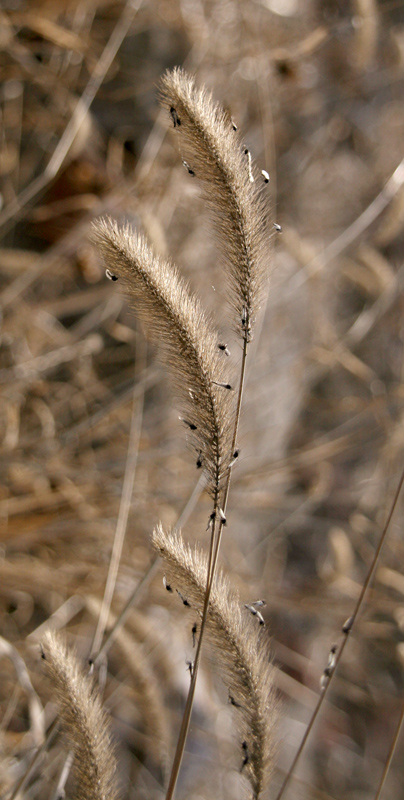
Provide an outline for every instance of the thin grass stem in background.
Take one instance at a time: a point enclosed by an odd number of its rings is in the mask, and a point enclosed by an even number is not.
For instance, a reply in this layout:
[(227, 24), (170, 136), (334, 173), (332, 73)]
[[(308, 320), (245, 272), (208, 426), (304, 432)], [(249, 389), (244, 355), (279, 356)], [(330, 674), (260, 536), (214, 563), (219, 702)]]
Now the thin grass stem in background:
[[(102, 606), (90, 653), (90, 660), (94, 661), (99, 652), (108, 618), (116, 582), (128, 520), (137, 464), (140, 438), (143, 418), (144, 392), (139, 397), (135, 396), (133, 403), (127, 455), (121, 499), (113, 546), (109, 565)], [(143, 342), (141, 355), (137, 352), (135, 371), (135, 385), (146, 367), (146, 344)]]
[(202, 645), (226, 512), (233, 462), (235, 454), (244, 385), (247, 348), (266, 283), (264, 268), (264, 245), (269, 246), (262, 194), (256, 186), (250, 152), (242, 147), (235, 126), (205, 89), (196, 89), (194, 80), (181, 69), (166, 73), (161, 82), (161, 101), (171, 117), (185, 164), (189, 172), (201, 180), (205, 189), (205, 195), (212, 212), (228, 273), (231, 303), (233, 313), (232, 322), (243, 343), (243, 349), (229, 460), (224, 488), (220, 500), (220, 516), (214, 509), (209, 550), (205, 594), (197, 648), (192, 670), (189, 690), (178, 739), (166, 800), (171, 800), (174, 794), (189, 728), (200, 661)]
[(23, 190), (0, 214), (0, 228), (5, 233), (10, 227), (10, 223), (15, 224), (25, 212), (27, 207), (47, 186), (56, 176), (64, 163), (76, 136), (93, 102), (120, 47), (126, 36), (136, 14), (144, 0), (128, 0), (108, 41), (79, 100), (59, 142), (44, 171), (27, 186)]
[[(160, 561), (158, 556), (153, 561), (145, 574), (131, 594), (122, 610), (108, 634), (94, 662), (97, 667), (104, 658), (114, 641), (116, 635), (119, 630), (124, 624), (128, 616), (131, 609), (139, 599), (142, 593), (149, 584), (157, 571)], [(199, 478), (173, 530), (180, 529), (187, 522), (199, 499), (204, 490), (206, 479), (203, 473)]]
[(388, 755), (383, 771), (378, 789), (376, 794), (374, 800), (379, 800), (381, 796), (387, 777), (394, 755), (400, 736), (404, 720), (404, 703), (402, 703), (400, 716), (397, 727), (395, 733)]
[(312, 729), (328, 693), (332, 681), (342, 657), (349, 636), (356, 622), (357, 617), (361, 609), (368, 589), (375, 572), (378, 561), (389, 530), (392, 519), (397, 506), (404, 482), (404, 467), (383, 529), (369, 569), (361, 589), (359, 597), (352, 614), (343, 626), (342, 631), (344, 635), (341, 643), (336, 652), (332, 670), (326, 676), (326, 681), (322, 692), (319, 697), (317, 704), (295, 756), (275, 800), (280, 800), (284, 794), (293, 775), (294, 771), (301, 756)]

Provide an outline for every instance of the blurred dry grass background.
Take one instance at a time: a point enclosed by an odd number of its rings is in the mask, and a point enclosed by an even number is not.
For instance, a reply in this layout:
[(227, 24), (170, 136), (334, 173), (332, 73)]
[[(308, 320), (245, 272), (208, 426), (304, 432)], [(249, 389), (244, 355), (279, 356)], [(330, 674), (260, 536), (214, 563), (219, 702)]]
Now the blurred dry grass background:
[[(270, 295), (255, 346), (240, 438), (241, 458), (233, 479), (222, 562), (245, 602), (265, 596), (267, 630), (271, 631), (284, 709), (274, 796), (310, 717), (330, 650), (359, 593), (402, 469), (404, 433), (403, 288), (404, 168), (396, 170), (404, 154), (404, 8), (400, 0), (323, 0), (145, 0), (126, 5), (106, 0), (3, 0), (0, 18), (2, 241), (0, 252), (1, 341), (0, 634), (6, 642), (0, 647), (0, 795), (19, 780), (44, 734), (41, 703), (49, 725), (54, 711), (40, 664), (38, 642), (47, 624), (66, 630), (84, 657), (89, 655), (111, 554), (127, 460), (139, 447), (127, 531), (112, 609), (117, 615), (153, 560), (148, 538), (157, 520), (174, 525), (199, 479), (167, 387), (167, 378), (113, 283), (108, 282), (89, 240), (90, 221), (101, 212), (128, 219), (145, 231), (158, 251), (170, 253), (212, 310), (227, 337), (224, 292), (220, 264), (197, 185), (183, 167), (156, 101), (156, 82), (166, 68), (183, 64), (221, 100), (235, 119), (258, 164), (271, 174), (267, 204), (284, 231), (277, 239)], [(373, 798), (402, 704), (404, 649), (403, 505), (394, 521), (371, 593), (288, 794), (296, 798)], [(192, 613), (163, 589), (161, 568), (143, 592), (99, 673), (105, 702), (112, 715), (123, 798), (161, 797), (166, 757), (178, 726), (187, 682), (186, 659), (192, 657)], [(232, 740), (231, 709), (212, 669), (201, 680), (178, 797), (243, 797), (246, 787), (239, 773), (243, 755)], [(20, 796), (54, 799), (66, 755), (57, 737)], [(209, 503), (202, 495), (186, 527), (186, 537), (204, 543)], [(401, 741), (383, 797), (401, 797), (404, 773)], [(68, 133), (83, 107), (82, 121), (75, 139)], [(115, 46), (118, 52), (104, 75), (102, 68)]]

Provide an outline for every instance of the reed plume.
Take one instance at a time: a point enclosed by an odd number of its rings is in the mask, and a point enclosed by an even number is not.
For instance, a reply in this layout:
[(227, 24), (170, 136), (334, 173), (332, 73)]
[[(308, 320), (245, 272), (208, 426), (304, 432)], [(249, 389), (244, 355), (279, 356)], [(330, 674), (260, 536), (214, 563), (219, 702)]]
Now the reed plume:
[[(260, 634), (260, 627), (255, 624), (256, 620), (243, 613), (236, 593), (231, 590), (227, 578), (219, 571), (212, 587), (206, 625), (206, 633), (213, 648), (214, 660), (229, 691), (230, 701), (235, 708), (242, 751), (242, 767), (251, 782), (254, 798), (258, 798), (267, 785), (271, 774), (274, 756), (274, 734), (277, 716), (276, 703), (273, 681), (273, 671), (267, 648)], [(208, 561), (201, 551), (185, 544), (180, 533), (166, 533), (159, 524), (153, 532), (152, 544), (164, 561), (167, 577), (172, 585), (180, 590), (190, 603), (201, 615), (205, 597), (208, 568)]]
[(202, 467), (208, 476), (210, 493), (215, 497), (215, 508), (221, 484), (231, 459), (231, 387), (225, 372), (224, 359), (218, 347), (218, 338), (212, 321), (202, 308), (198, 299), (190, 291), (175, 266), (154, 254), (143, 237), (127, 225), (120, 227), (109, 218), (94, 222), (94, 239), (100, 249), (108, 269), (121, 280), (127, 292), (129, 300), (144, 324), (147, 333), (162, 349), (171, 372), (175, 389), (181, 400), (184, 419), (190, 434), (193, 446), (197, 454), (197, 464)]
[(114, 778), (116, 763), (113, 753), (107, 718), (95, 689), (94, 682), (84, 671), (76, 655), (67, 646), (62, 637), (54, 632), (48, 632), (43, 642), (43, 655), (45, 662), (45, 667), (54, 695), (68, 740), (68, 744), (75, 756), (74, 767), (76, 782), (75, 800), (117, 800), (117, 791)]
[(194, 79), (179, 67), (164, 74), (160, 84), (162, 105), (168, 110), (178, 139), (182, 157), (189, 172), (199, 178), (205, 185), (207, 202), (211, 209), (230, 278), (230, 295), (236, 318), (236, 328), (244, 339), (249, 340), (253, 324), (261, 301), (267, 280), (269, 243), (270, 239), (267, 223), (264, 197), (256, 179), (250, 152), (242, 144), (235, 125), (226, 113), (205, 88), (196, 88)]

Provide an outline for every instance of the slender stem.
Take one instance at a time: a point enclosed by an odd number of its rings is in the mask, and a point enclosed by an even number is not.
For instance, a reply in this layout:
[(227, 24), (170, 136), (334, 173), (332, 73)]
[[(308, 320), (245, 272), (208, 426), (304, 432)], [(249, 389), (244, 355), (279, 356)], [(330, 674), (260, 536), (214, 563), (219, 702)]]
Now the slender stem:
[(404, 721), (404, 704), (403, 702), (399, 720), (393, 740), (390, 749), (387, 760), (385, 764), (383, 772), (379, 786), (374, 800), (379, 800), (382, 791), (386, 780), (395, 751), (400, 735), (402, 726)]
[(58, 716), (55, 716), (47, 731), (46, 736), (40, 747), (36, 750), (26, 770), (14, 787), (13, 791), (8, 800), (15, 800), (20, 794), (25, 787), (40, 759), (52, 742), (58, 730), (60, 720)]
[(199, 666), (202, 642), (207, 617), (211, 588), (211, 582), (209, 578), (214, 547), (215, 525), (215, 520), (212, 526), (212, 530), (209, 553), (207, 576), (207, 588), (205, 594), (204, 604), (198, 642), (191, 677), (190, 685), (183, 715), (173, 763), (166, 795), (166, 800), (171, 800), (174, 794), (183, 756), (190, 723), (195, 692), (196, 686), (196, 682)]
[[(135, 394), (132, 409), (131, 425), (121, 500), (111, 556), (101, 609), (92, 645), (90, 657), (92, 661), (99, 652), (107, 623), (116, 583), (127, 527), (136, 471), (143, 416), (144, 396), (144, 391), (138, 400)], [(144, 370), (146, 356), (144, 350), (140, 359), (136, 359), (135, 381)]]
[[(160, 557), (156, 556), (145, 574), (131, 594), (124, 607), (110, 631), (94, 661), (95, 666), (99, 666), (113, 643), (117, 632), (123, 625), (127, 618), (131, 609), (156, 572), (160, 562)], [(204, 488), (205, 482), (205, 477), (202, 473), (192, 492), (173, 529), (180, 529), (193, 510)]]
[(334, 668), (319, 698), (302, 740), (291, 765), (278, 794), (275, 800), (280, 800), (284, 793), (290, 781), (321, 708), (328, 693), (329, 688), (343, 654), (348, 637), (354, 626), (359, 612), (363, 604), (365, 596), (375, 572), (376, 567), (393, 517), (404, 482), (404, 468), (403, 468), (392, 504), (383, 529), (370, 567), (363, 585), (353, 613), (343, 628), (344, 637), (340, 646), (336, 654), (336, 658)]
[[(190, 723), (197, 679), (203, 638), (208, 614), (210, 597), (213, 585), (218, 556), (224, 523), (220, 516), (218, 523), (217, 539), (215, 544), (216, 518), (217, 514), (215, 513), (212, 529), (208, 560), (207, 581), (198, 642), (188, 694), (185, 707), (175, 754), (166, 796), (166, 800), (172, 800), (174, 794), (184, 752)], [(247, 337), (244, 338), (239, 387), (237, 400), (235, 422), (231, 448), (231, 454), (235, 450), (238, 433), (242, 400), (245, 380), (245, 374), (247, 351)], [(226, 512), (228, 498), (230, 486), (232, 467), (230, 466), (228, 472), (224, 489), (222, 504), (222, 511)], [(217, 512), (219, 501), (216, 495), (213, 509)]]
[[(248, 340), (246, 335), (243, 344), (243, 349), (241, 367), (239, 390), (237, 403), (235, 425), (231, 448), (233, 454), (236, 448), (239, 426), (243, 393), (245, 381), (246, 364), (248, 344)], [(217, 563), (222, 534), (224, 525), (222, 519), (220, 522), (215, 550), (214, 553), (209, 591), (209, 598)], [(228, 473), (224, 490), (222, 505), (223, 512), (226, 514), (232, 471), (230, 466)]]

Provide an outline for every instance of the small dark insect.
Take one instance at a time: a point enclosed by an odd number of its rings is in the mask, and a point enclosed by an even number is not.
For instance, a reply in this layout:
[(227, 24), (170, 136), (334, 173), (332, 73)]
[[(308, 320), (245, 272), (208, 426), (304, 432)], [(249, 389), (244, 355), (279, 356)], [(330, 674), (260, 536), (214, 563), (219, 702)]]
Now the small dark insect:
[(192, 634), (193, 647), (195, 647), (196, 641), (197, 625), (196, 621), (193, 625), (191, 632)]
[(282, 227), (281, 225), (277, 223), (273, 223), (273, 226), (276, 231), (276, 232), (281, 233), (282, 231)]
[(229, 695), (229, 703), (235, 707), (237, 708), (241, 708), (241, 706), (234, 698), (230, 693)]
[(270, 182), (270, 178), (269, 173), (265, 170), (264, 169), (260, 171), (263, 177), (264, 181), (266, 184)]
[(168, 592), (173, 592), (173, 590), (171, 586), (172, 585), (168, 583), (165, 574), (163, 577), (163, 584), (165, 588)]
[(252, 160), (250, 151), (246, 148), (244, 152), (247, 157), (248, 161), (248, 165), (249, 179), (251, 183), (254, 182), (254, 178), (252, 170)]
[(108, 279), (112, 281), (117, 281), (118, 279), (119, 278), (115, 275), (107, 268), (105, 271), (105, 274)]
[(187, 667), (187, 669), (190, 673), (191, 678), (192, 678), (194, 670), (194, 662), (188, 660), (186, 661)]
[(244, 755), (242, 765), (240, 771), (241, 772), (247, 764), (248, 764), (249, 760), (248, 746), (246, 741), (242, 741), (242, 748)]
[(320, 682), (320, 687), (323, 691), (326, 686), (334, 671), (336, 664), (336, 654), (338, 650), (338, 645), (333, 645), (330, 650), (328, 658), (328, 662), (323, 672)]
[(174, 107), (172, 107), (170, 108), (170, 112), (173, 122), (173, 124), (174, 128), (179, 127), (181, 124), (181, 122), (176, 111)]
[(44, 649), (41, 643), (40, 642), (39, 648), (40, 646), (40, 650), (41, 658), (44, 660), (46, 660), (46, 657)]
[(237, 126), (233, 119), (231, 119), (231, 122), (233, 131), (237, 131)]
[(190, 603), (189, 602), (181, 593), (178, 589), (176, 590), (178, 594), (184, 605), (184, 606), (191, 607)]
[(215, 521), (216, 519), (216, 512), (214, 509), (209, 516), (208, 524), (206, 530), (210, 530), (209, 529)]
[(194, 431), (197, 430), (197, 426), (193, 423), (183, 418), (180, 418), (182, 422), (190, 428), (190, 430)]
[(330, 652), (328, 658), (328, 663), (326, 669), (330, 670), (328, 671), (332, 671), (335, 667), (336, 663), (336, 655), (338, 648), (339, 647), (335, 644), (331, 647)]
[(189, 165), (187, 161), (183, 160), (183, 162), (182, 162), (184, 166), (187, 170), (188, 172), (191, 176), (195, 176), (195, 173)]
[(227, 524), (227, 520), (225, 515), (222, 509), (220, 507), (218, 510), (220, 518), (221, 521), (224, 526)]
[(354, 620), (353, 616), (352, 616), (347, 619), (342, 627), (342, 633), (348, 635), (352, 628), (352, 627)]
[(238, 458), (239, 454), (239, 450), (237, 449), (236, 449), (233, 454), (233, 456), (232, 460), (229, 465), (229, 467), (232, 467)]
[(228, 349), (227, 344), (219, 343), (218, 345), (218, 349), (222, 351), (223, 351), (226, 356), (230, 356), (230, 352)]
[(202, 468), (203, 462), (202, 455), (200, 451), (197, 459), (196, 464), (197, 469), (198, 469)]
[(222, 388), (224, 388), (228, 390), (232, 390), (232, 386), (229, 384), (221, 382), (213, 381), (212, 382), (213, 384), (218, 386)]
[(255, 605), (245, 604), (245, 608), (254, 616), (256, 616), (259, 621), (260, 625), (265, 625), (265, 621), (260, 611), (256, 610), (258, 609), (253, 606)]

